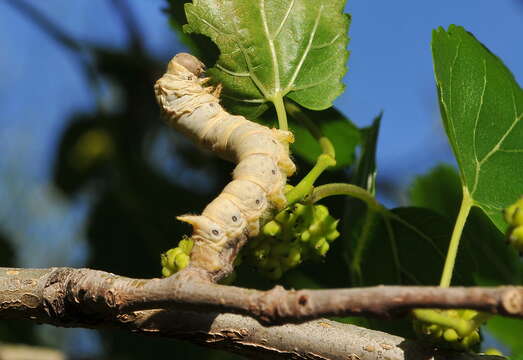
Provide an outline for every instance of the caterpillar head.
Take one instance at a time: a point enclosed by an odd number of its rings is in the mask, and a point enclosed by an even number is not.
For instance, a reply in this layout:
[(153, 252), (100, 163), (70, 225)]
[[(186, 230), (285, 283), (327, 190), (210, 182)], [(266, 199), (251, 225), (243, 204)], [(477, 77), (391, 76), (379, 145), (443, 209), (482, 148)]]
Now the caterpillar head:
[(193, 233), (192, 237), (196, 240), (200, 240), (209, 243), (219, 250), (228, 239), (226, 233), (221, 226), (204, 216), (190, 215), (183, 215), (176, 218), (179, 220), (191, 224), (193, 227)]
[(187, 53), (179, 53), (171, 59), (168, 65), (167, 73), (173, 74), (177, 74), (180, 66), (181, 66), (198, 77), (202, 75), (205, 70), (205, 65), (195, 57)]

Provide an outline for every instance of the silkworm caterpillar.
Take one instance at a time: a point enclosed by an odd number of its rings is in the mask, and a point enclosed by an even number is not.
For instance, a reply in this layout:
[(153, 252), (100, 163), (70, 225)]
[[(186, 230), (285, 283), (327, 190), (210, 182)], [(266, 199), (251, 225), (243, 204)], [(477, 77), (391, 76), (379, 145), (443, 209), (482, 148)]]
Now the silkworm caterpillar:
[(203, 85), (210, 79), (202, 77), (205, 66), (196, 58), (190, 54), (180, 53), (169, 62), (166, 73), (157, 81), (154, 88), (157, 100), (168, 123), (175, 128), (225, 159), (238, 163), (233, 172), (233, 179), (214, 200), (207, 205), (201, 215), (183, 215), (176, 218), (192, 225), (195, 244), (191, 258), (199, 251), (207, 258), (206, 268), (210, 271), (216, 271), (219, 265), (214, 256), (204, 255), (211, 249), (217, 254), (237, 240), (239, 236), (256, 236), (259, 232), (261, 218), (268, 210), (285, 208), (286, 202), (284, 190), (286, 178), (294, 173), (296, 168), (289, 156), (287, 144), (293, 141), (293, 133), (267, 127), (248, 120), (242, 116), (232, 115), (225, 111), (219, 103), (219, 88), (207, 87)]

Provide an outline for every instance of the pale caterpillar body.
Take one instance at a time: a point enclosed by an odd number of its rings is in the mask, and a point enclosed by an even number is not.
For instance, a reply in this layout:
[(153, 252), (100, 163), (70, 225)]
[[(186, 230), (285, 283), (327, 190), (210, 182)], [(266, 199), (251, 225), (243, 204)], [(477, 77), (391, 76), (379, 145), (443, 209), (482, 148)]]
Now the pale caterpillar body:
[[(241, 116), (231, 115), (220, 106), (218, 95), (219, 91), (212, 87), (203, 87), (208, 79), (199, 77), (203, 74), (204, 66), (200, 61), (191, 55), (183, 53), (177, 55), (170, 61), (167, 71), (155, 84), (155, 92), (157, 100), (168, 123), (197, 142), (210, 149), (222, 158), (238, 163), (233, 172), (233, 179), (213, 201), (206, 206), (201, 215), (188, 215), (178, 216), (179, 220), (189, 223), (193, 226), (194, 252), (201, 251), (201, 246), (214, 250), (218, 253), (241, 236), (256, 236), (259, 232), (261, 217), (270, 209), (282, 209), (286, 204), (284, 189), (286, 178), (294, 173), (296, 168), (288, 154), (288, 144), (294, 140), (291, 132), (266, 127), (248, 120)], [(215, 271), (219, 264), (210, 257), (206, 266), (208, 270)]]

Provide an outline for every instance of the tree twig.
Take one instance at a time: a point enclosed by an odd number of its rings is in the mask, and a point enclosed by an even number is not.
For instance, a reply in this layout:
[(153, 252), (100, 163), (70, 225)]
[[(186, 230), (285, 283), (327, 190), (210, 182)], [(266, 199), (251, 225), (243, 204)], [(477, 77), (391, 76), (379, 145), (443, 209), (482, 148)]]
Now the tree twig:
[(0, 318), (21, 312), (32, 316), (45, 317), (50, 313), (59, 317), (73, 308), (79, 314), (102, 316), (149, 309), (192, 309), (241, 313), (271, 323), (298, 321), (326, 316), (364, 316), (388, 318), (406, 315), (412, 308), (463, 308), (474, 309), (489, 313), (523, 318), (523, 287), (456, 287), (452, 288), (396, 286), (381, 286), (365, 288), (315, 290), (286, 290), (279, 286), (268, 291), (264, 291), (214, 284), (189, 271), (182, 271), (169, 278), (161, 279), (132, 279), (97, 270), (68, 268), (28, 269), (0, 268)]
[[(198, 281), (192, 305), (199, 311), (183, 309), (189, 302), (190, 285), (170, 289), (175, 293), (180, 291), (178, 299), (173, 301), (181, 306), (175, 310), (152, 310), (121, 312), (121, 302), (144, 295), (139, 289), (154, 284), (173, 283), (167, 279), (140, 280), (121, 277), (96, 270), (63, 268), (39, 269), (24, 269), (0, 268), (0, 318), (24, 319), (66, 327), (117, 328), (143, 334), (184, 339), (206, 346), (238, 353), (250, 358), (277, 359), (285, 358), (302, 359), (368, 359), (387, 358), (393, 360), (416, 359), (444, 359), (475, 360), (500, 359), (497, 357), (439, 352), (420, 343), (384, 333), (322, 319), (313, 321), (275, 326), (267, 326), (259, 323), (256, 319), (238, 314), (213, 312), (208, 305), (199, 292), (204, 284)], [(238, 290), (271, 297), (274, 292), (264, 292), (217, 285), (208, 282), (206, 291), (210, 293), (219, 288), (238, 295)], [(220, 303), (222, 292), (214, 299)], [(381, 288), (370, 288), (374, 293)], [(278, 297), (284, 294), (280, 288)], [(159, 293), (150, 296), (157, 297)]]

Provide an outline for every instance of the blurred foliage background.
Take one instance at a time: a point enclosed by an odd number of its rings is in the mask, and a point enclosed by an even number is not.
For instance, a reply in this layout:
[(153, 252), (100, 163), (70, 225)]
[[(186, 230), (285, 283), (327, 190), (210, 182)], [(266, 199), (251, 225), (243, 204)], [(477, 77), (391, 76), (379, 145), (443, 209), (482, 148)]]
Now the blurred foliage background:
[[(7, 0), (0, 2), (0, 203), (0, 266), (84, 266), (134, 277), (157, 277), (160, 271), (159, 254), (175, 244), (190, 228), (174, 219), (175, 215), (199, 211), (229, 180), (232, 166), (199, 149), (178, 134), (167, 129), (160, 119), (151, 84), (163, 73), (168, 58), (192, 43), (170, 29), (165, 11), (173, 14), (174, 29), (182, 22), (181, 1), (100, 0), (96, 1), (50, 1)], [(137, 336), (116, 331), (95, 331), (80, 329), (60, 329), (4, 320), (0, 325), (0, 341), (61, 347), (73, 359), (130, 358), (135, 359), (163, 357), (220, 359), (234, 356), (197, 347), (183, 342)], [(402, 190), (415, 172), (423, 172), (439, 161), (452, 159), (439, 125), (430, 64), (418, 67), (425, 75), (422, 86), (428, 100), (417, 106), (426, 111), (424, 130), (413, 130), (411, 148), (397, 142), (410, 125), (397, 119), (387, 121), (383, 127), (385, 149), (377, 157), (384, 162), (383, 176), (378, 178), (379, 197), (392, 206), (406, 202)], [(347, 287), (351, 281), (344, 256), (345, 242), (337, 241), (322, 265), (306, 265), (288, 273), (281, 281), (288, 287)], [(349, 83), (349, 92), (340, 99), (338, 106), (352, 117), (359, 126), (368, 125), (384, 104), (379, 97), (363, 100), (358, 95), (348, 102), (362, 76)], [(372, 35), (358, 36), (358, 8), (367, 19), (370, 27), (374, 26), (371, 19), (388, 12), (373, 5), (359, 5), (354, 1), (354, 29), (350, 32), (355, 42), (353, 52), (357, 51), (358, 41), (372, 41)], [(237, 279), (237, 285), (264, 288), (274, 285), (251, 269), (243, 268)], [(353, 203), (334, 198), (327, 205), (338, 218), (348, 218), (355, 207)], [(352, 170), (338, 169), (323, 177), (321, 182), (354, 181)], [(386, 327), (405, 335), (411, 335), (409, 324), (400, 321), (387, 323)], [(500, 12), (521, 10), (521, 1), (505, 1)], [(350, 64), (349, 79), (366, 57), (361, 54)], [(296, 158), (301, 175), (310, 167), (306, 156)], [(429, 30), (416, 45), (428, 52)], [(388, 62), (384, 54), (373, 53), (371, 61)], [(359, 319), (350, 319), (369, 326), (382, 327)], [(212, 63), (213, 53), (199, 54)], [(410, 115), (416, 127), (423, 119)], [(367, 94), (380, 92), (369, 84)], [(455, 13), (464, 14), (470, 9), (460, 7)], [(361, 224), (354, 220), (352, 225), (356, 230)], [(446, 18), (433, 26), (445, 25)], [(493, 10), (484, 7), (481, 15)], [(523, 19), (522, 15), (515, 15), (514, 21)]]

